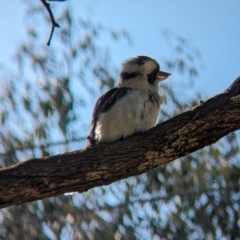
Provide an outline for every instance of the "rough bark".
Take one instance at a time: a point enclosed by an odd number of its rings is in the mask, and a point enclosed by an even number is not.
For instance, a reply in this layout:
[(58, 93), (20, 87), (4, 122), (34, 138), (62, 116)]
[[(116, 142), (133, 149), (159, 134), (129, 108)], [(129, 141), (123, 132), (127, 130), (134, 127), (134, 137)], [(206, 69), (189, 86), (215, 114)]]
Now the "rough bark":
[(214, 143), (224, 136), (236, 130), (240, 129), (240, 76), (226, 91), (206, 101), (201, 103), (188, 111), (160, 124), (146, 132), (137, 134), (127, 139), (110, 143), (101, 144), (82, 150), (49, 157), (29, 160), (7, 168), (0, 170), (0, 207), (5, 207), (45, 198), (56, 196), (64, 193), (76, 191), (80, 193), (97, 186), (107, 185), (115, 181), (128, 177), (140, 174), (158, 166), (174, 160), (209, 145)]

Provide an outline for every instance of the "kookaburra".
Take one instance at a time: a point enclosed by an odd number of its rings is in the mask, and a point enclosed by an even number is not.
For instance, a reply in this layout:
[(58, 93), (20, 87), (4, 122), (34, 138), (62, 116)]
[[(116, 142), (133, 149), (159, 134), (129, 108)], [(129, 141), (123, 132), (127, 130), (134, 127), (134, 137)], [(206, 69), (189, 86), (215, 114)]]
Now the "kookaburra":
[(158, 85), (160, 81), (167, 79), (171, 74), (166, 72), (160, 71), (160, 67), (157, 61), (147, 56), (138, 56), (128, 60), (123, 63), (120, 75), (118, 86), (108, 91), (99, 98), (95, 105), (93, 113), (90, 134), (88, 138), (88, 146), (104, 142), (110, 142), (130, 136), (138, 132), (146, 131), (156, 125), (158, 115), (162, 100), (159, 94), (159, 89)]

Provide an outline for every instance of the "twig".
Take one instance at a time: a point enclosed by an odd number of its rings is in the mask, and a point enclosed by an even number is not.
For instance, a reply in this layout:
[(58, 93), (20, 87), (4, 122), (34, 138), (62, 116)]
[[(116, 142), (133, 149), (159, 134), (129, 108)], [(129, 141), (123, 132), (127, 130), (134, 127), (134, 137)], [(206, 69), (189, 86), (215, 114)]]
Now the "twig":
[(47, 45), (50, 46), (51, 39), (54, 31), (55, 26), (56, 27), (60, 28), (60, 26), (55, 20), (52, 12), (50, 6), (51, 5), (44, 0), (40, 0), (47, 10), (49, 14), (51, 20), (52, 26), (50, 35), (48, 40)]

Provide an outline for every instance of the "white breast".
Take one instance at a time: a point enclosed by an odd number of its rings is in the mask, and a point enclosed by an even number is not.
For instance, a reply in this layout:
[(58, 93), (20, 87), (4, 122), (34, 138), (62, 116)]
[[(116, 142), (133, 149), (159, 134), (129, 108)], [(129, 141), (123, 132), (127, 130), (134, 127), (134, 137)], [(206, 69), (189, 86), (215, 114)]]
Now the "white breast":
[(125, 138), (138, 132), (145, 131), (151, 128), (156, 124), (161, 102), (160, 95), (156, 92), (153, 96), (153, 98), (149, 97), (149, 93), (145, 93), (137, 90), (130, 90), (127, 95), (119, 99), (114, 105), (111, 109), (106, 112), (101, 114), (97, 123), (95, 130), (95, 137), (98, 142), (110, 141), (114, 141), (121, 138)]

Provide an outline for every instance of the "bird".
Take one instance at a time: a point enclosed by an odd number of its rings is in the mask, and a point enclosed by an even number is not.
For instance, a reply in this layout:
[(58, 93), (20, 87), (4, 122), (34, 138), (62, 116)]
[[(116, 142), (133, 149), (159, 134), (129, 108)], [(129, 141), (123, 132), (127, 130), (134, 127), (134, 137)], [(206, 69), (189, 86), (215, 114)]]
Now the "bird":
[(112, 142), (117, 140), (124, 139), (136, 133), (146, 131), (156, 125), (161, 104), (162, 104), (162, 99), (159, 93), (159, 82), (160, 82), (168, 78), (171, 74), (167, 72), (160, 71), (160, 65), (154, 58), (142, 55), (127, 59), (124, 63), (123, 62), (119, 78), (118, 86), (111, 89), (102, 95), (97, 101), (93, 111), (90, 132), (88, 139), (87, 147), (104, 142)]

